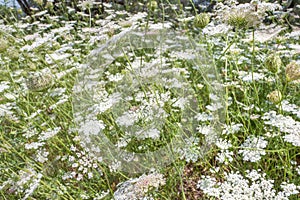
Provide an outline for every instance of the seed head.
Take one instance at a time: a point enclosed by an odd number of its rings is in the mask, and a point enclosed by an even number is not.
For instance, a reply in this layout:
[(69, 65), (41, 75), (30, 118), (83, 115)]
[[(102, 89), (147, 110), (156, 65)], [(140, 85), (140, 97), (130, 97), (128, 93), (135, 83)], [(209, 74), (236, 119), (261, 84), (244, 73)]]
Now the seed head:
[(297, 62), (293, 61), (289, 63), (286, 67), (286, 77), (288, 82), (289, 82), (300, 79), (300, 66)]
[(0, 38), (0, 53), (1, 53), (5, 52), (8, 47), (8, 44), (6, 40), (2, 38)]
[(49, 69), (48, 70), (44, 70), (39, 72), (37, 72), (30, 74), (26, 81), (26, 84), (29, 90), (34, 91), (41, 91), (46, 89), (52, 86), (53, 84), (54, 79), (54, 75), (51, 73)]
[(282, 63), (280, 57), (276, 54), (271, 54), (266, 58), (265, 62), (265, 66), (270, 72), (277, 73), (280, 68)]
[(203, 28), (208, 25), (208, 24), (210, 20), (210, 18), (208, 14), (206, 13), (202, 13), (198, 15), (197, 14), (194, 20), (194, 26), (198, 28)]
[(273, 91), (267, 95), (267, 97), (269, 100), (270, 101), (275, 104), (276, 104), (280, 103), (282, 99), (282, 95), (280, 91), (278, 90), (274, 90), (276, 91)]

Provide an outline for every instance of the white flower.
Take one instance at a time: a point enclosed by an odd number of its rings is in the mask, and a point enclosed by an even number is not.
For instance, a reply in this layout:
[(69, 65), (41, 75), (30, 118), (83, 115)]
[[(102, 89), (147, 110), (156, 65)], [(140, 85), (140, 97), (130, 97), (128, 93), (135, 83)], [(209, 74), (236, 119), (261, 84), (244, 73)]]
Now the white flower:
[(260, 160), (261, 159), (261, 155), (265, 155), (266, 154), (264, 150), (263, 149), (267, 146), (268, 142), (262, 137), (259, 137), (249, 136), (241, 146), (242, 149), (238, 152), (243, 155), (243, 160), (252, 162), (256, 162)]
[(36, 160), (41, 163), (43, 163), (47, 161), (48, 159), (49, 152), (47, 151), (45, 150), (47, 149), (39, 149), (36, 156)]
[(266, 199), (283, 200), (287, 200), (290, 195), (299, 193), (299, 188), (293, 184), (282, 183), (281, 187), (283, 188), (283, 191), (276, 192), (274, 188), (274, 181), (265, 179), (266, 174), (262, 174), (255, 170), (250, 171), (248, 169), (246, 172), (246, 176), (244, 177), (238, 172), (231, 172), (225, 175), (225, 181), (219, 182), (216, 181), (215, 178), (208, 176), (202, 176), (198, 183), (197, 187), (201, 189), (208, 196), (217, 198), (223, 200), (234, 200), (249, 199), (261, 200)]
[(222, 23), (223, 24), (217, 24), (217, 25), (212, 22), (207, 25), (209, 26), (207, 26), (202, 30), (204, 34), (211, 36), (226, 34), (228, 33), (231, 28), (231, 27), (226, 24)]
[(116, 123), (120, 126), (123, 126), (128, 127), (133, 125), (137, 122), (138, 118), (138, 117), (137, 113), (136, 113), (132, 111), (129, 111), (124, 113), (116, 119)]
[(60, 127), (55, 127), (57, 128), (51, 129), (50, 128), (45, 131), (43, 131), (39, 137), (39, 141), (44, 141), (56, 135), (61, 129)]
[(25, 144), (25, 149), (37, 149), (45, 144), (44, 142), (31, 142), (33, 143)]
[(164, 185), (165, 184), (165, 180), (162, 174), (156, 173), (152, 173), (148, 175), (144, 174), (138, 178), (132, 179), (118, 185), (118, 187), (117, 191), (115, 191), (114, 195), (114, 199), (119, 200), (141, 200), (147, 197), (146, 194), (148, 190), (152, 187), (157, 189), (160, 185)]
[(212, 121), (213, 120), (213, 116), (211, 114), (203, 113), (198, 113), (195, 117), (196, 120), (199, 121), (203, 122), (208, 121)]
[(216, 144), (220, 149), (225, 150), (230, 148), (231, 146), (232, 148), (232, 145), (230, 141), (227, 141), (222, 139), (218, 139), (216, 142)]
[(94, 135), (98, 135), (105, 127), (105, 125), (103, 121), (99, 120), (88, 120), (81, 124), (81, 126), (79, 130), (79, 131), (85, 135), (87, 135), (87, 136), (91, 134)]
[(229, 162), (233, 161), (233, 152), (228, 150), (220, 150), (222, 151), (218, 153), (216, 159), (217, 160), (221, 163), (225, 163), (227, 165)]
[(141, 130), (136, 133), (137, 137), (143, 139), (149, 138), (154, 139), (159, 139), (160, 135), (160, 131), (158, 129), (154, 128), (151, 128), (147, 130)]
[(123, 75), (119, 73), (115, 74), (116, 75), (112, 74), (109, 74), (108, 77), (109, 81), (116, 82), (117, 82), (123, 79), (124, 75)]
[(239, 73), (239, 78), (243, 80), (245, 82), (250, 82), (262, 80), (265, 78), (265, 75), (261, 73), (254, 72), (252, 73), (241, 71)]
[(3, 81), (1, 82), (0, 83), (0, 93), (9, 88), (10, 86), (9, 87), (9, 82)]
[(241, 130), (241, 129), (243, 126), (243, 124), (232, 124), (230, 125), (225, 125), (225, 127), (222, 132), (222, 134), (232, 134), (236, 133)]
[(281, 132), (288, 133), (284, 136), (283, 136), (285, 141), (288, 142), (292, 143), (295, 146), (300, 146), (300, 122), (296, 121), (291, 117), (289, 116), (284, 116), (280, 114), (278, 116), (275, 111), (270, 111), (270, 112), (263, 114), (265, 115), (261, 118), (263, 119), (265, 124), (275, 127), (277, 127)]

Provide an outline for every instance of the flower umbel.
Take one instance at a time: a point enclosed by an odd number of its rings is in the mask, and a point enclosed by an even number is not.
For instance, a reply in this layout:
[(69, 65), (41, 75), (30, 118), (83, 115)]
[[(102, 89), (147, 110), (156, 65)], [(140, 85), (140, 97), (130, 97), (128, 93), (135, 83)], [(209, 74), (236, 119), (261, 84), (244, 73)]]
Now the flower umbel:
[(198, 15), (197, 14), (194, 20), (194, 26), (198, 28), (204, 28), (209, 23), (210, 19), (209, 15), (205, 13), (202, 13)]
[(280, 103), (282, 99), (282, 95), (280, 91), (278, 90), (274, 90), (276, 91), (273, 91), (267, 95), (267, 97), (272, 103), (276, 104)]
[(45, 70), (31, 74), (30, 75), (27, 79), (26, 82), (26, 84), (29, 90), (34, 91), (41, 91), (48, 88), (53, 85), (54, 76), (50, 71), (50, 70), (46, 68)]
[(151, 173), (153, 174), (145, 175), (145, 174), (137, 178), (129, 180), (121, 184), (117, 190), (114, 194), (114, 198), (117, 200), (125, 200), (130, 199), (132, 200), (143, 199), (148, 191), (151, 187), (156, 188), (157, 188), (161, 185), (165, 185), (165, 179), (164, 179), (162, 174), (155, 173)]
[(280, 68), (280, 67), (282, 63), (280, 57), (276, 54), (271, 54), (266, 58), (265, 62), (265, 66), (270, 72), (277, 73)]
[(300, 79), (300, 66), (297, 62), (293, 61), (289, 63), (286, 67), (286, 77), (288, 82), (289, 82)]

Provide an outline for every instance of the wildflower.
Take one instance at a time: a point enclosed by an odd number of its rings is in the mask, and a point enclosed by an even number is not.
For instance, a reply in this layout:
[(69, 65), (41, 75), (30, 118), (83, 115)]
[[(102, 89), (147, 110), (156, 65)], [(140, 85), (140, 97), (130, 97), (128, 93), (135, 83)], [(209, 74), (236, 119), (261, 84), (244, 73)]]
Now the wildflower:
[(0, 41), (0, 53), (4, 53), (2, 52), (6, 51), (7, 47), (8, 49), (8, 44), (6, 40), (1, 38)]
[(156, 8), (157, 10), (158, 5), (156, 1), (152, 0), (154, 1), (150, 1), (147, 5), (149, 10), (154, 11)]
[(13, 60), (17, 60), (20, 56), (18, 50), (17, 50), (14, 48), (10, 48), (6, 51), (8, 51), (8, 57)]
[(282, 95), (280, 91), (278, 90), (274, 90), (276, 91), (273, 91), (267, 95), (267, 97), (272, 103), (277, 104), (280, 102), (281, 102), (282, 98)]
[(248, 20), (247, 16), (248, 14), (244, 12), (240, 12), (236, 10), (236, 11), (233, 12), (229, 14), (228, 19), (227, 17), (227, 22), (228, 24), (237, 28), (246, 28), (248, 25)]
[(246, 170), (246, 174), (244, 178), (239, 172), (235, 172), (225, 173), (225, 181), (221, 183), (222, 182), (217, 182), (215, 178), (208, 176), (202, 176), (197, 185), (206, 195), (220, 199), (230, 199), (234, 200), (245, 199), (288, 199), (289, 196), (299, 193), (299, 189), (296, 185), (283, 182), (281, 186), (282, 191), (276, 191), (274, 188), (274, 181), (266, 179), (266, 173), (260, 173), (260, 170)]
[(157, 188), (161, 185), (165, 185), (165, 179), (164, 179), (162, 174), (155, 173), (151, 173), (153, 174), (145, 175), (145, 174), (138, 178), (128, 180), (120, 185), (119, 186), (117, 190), (114, 194), (114, 199), (118, 200), (122, 200), (133, 199), (131, 200), (143, 199), (148, 191), (150, 187)]
[(266, 58), (265, 63), (266, 68), (271, 72), (276, 73), (277, 73), (280, 68), (280, 67), (282, 63), (280, 57), (276, 54), (271, 54)]
[(295, 120), (291, 117), (289, 116), (277, 115), (275, 111), (270, 111), (270, 112), (263, 114), (265, 115), (261, 118), (263, 119), (265, 124), (278, 128), (280, 132), (287, 133), (283, 136), (284, 140), (284, 141), (288, 142), (294, 145), (299, 147), (300, 145), (300, 122), (299, 122)]
[(88, 9), (92, 8), (94, 1), (92, 0), (84, 0), (86, 1), (82, 1), (81, 5), (84, 10), (87, 9)]
[(34, 91), (41, 91), (46, 89), (52, 86), (53, 84), (54, 76), (50, 71), (49, 69), (45, 69), (40, 72), (33, 73), (27, 78), (26, 83), (27, 86), (29, 90)]
[(9, 84), (10, 86), (10, 83), (6, 81), (1, 81), (0, 84), (0, 93), (6, 90), (7, 89), (11, 88), (10, 87)]
[(262, 137), (256, 137), (252, 136), (254, 137), (248, 137), (245, 141), (241, 146), (243, 149), (238, 151), (243, 155), (243, 160), (252, 162), (256, 162), (260, 160), (261, 159), (261, 155), (265, 155), (266, 153), (263, 149), (267, 146), (268, 142)]
[(197, 14), (194, 20), (194, 26), (197, 28), (203, 28), (207, 26), (210, 20), (210, 19), (209, 15), (205, 13), (202, 13), (198, 15)]
[(300, 79), (300, 66), (297, 62), (293, 61), (289, 63), (286, 67), (286, 77), (288, 82), (289, 82)]

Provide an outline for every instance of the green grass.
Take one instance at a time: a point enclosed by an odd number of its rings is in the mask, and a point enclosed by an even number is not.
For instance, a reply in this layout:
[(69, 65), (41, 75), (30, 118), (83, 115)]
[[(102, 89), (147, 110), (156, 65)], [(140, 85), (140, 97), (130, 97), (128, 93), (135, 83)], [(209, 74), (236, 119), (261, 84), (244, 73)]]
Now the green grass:
[[(127, 170), (114, 170), (113, 165), (101, 160), (99, 154), (83, 145), (84, 139), (78, 130), (80, 123), (76, 122), (74, 114), (90, 107), (83, 104), (75, 104), (81, 101), (91, 103), (91, 94), (74, 94), (73, 88), (81, 79), (92, 80), (79, 74), (86, 64), (91, 64), (90, 68), (85, 68), (88, 74), (92, 68), (101, 70), (95, 73), (96, 81), (104, 83), (98, 85), (99, 101), (116, 92), (129, 92), (134, 98), (96, 115), (96, 121), (102, 121), (105, 125), (103, 132), (114, 146), (125, 139), (129, 143), (120, 149), (132, 152), (141, 153), (163, 147), (167, 144), (176, 144), (176, 136), (183, 134), (191, 134), (197, 141), (182, 144), (179, 156), (165, 166), (157, 165), (156, 172), (164, 176), (165, 182), (157, 188), (153, 187), (146, 193), (156, 199), (218, 199), (197, 187), (198, 181), (204, 180), (204, 176), (209, 176), (221, 183), (227, 182), (226, 174), (238, 172), (246, 179), (249, 170), (257, 170), (261, 174), (265, 173), (265, 180), (274, 180), (272, 187), (278, 193), (283, 182), (292, 183), (300, 187), (300, 157), (299, 150), (300, 104), (299, 79), (289, 83), (286, 77), (286, 67), (290, 62), (299, 60), (299, 42), (288, 34), (294, 30), (279, 20), (272, 24), (285, 28), (271, 39), (260, 43), (260, 32), (268, 27), (262, 23), (260, 27), (253, 27), (244, 24), (248, 19), (243, 17), (236, 27), (230, 27), (228, 32), (211, 35), (213, 31), (195, 27), (193, 11), (173, 9), (169, 1), (164, 1), (164, 7), (160, 3), (157, 9), (149, 9), (147, 17), (138, 12), (139, 7), (126, 5), (127, 12), (111, 14), (109, 9), (124, 10), (115, 5), (97, 16), (75, 13), (71, 16), (66, 13), (59, 15), (57, 19), (47, 13), (43, 15), (31, 25), (26, 23), (26, 18), (15, 21), (7, 13), (0, 34), (0, 199), (92, 199), (96, 199), (104, 192), (103, 199), (113, 199), (120, 185), (149, 171), (134, 174)], [(126, 19), (130, 21), (143, 31), (161, 23), (170, 27), (165, 35), (175, 29), (191, 38), (206, 51), (198, 51), (196, 63), (189, 61), (189, 56), (195, 55), (188, 49), (172, 49), (156, 54), (155, 48), (142, 48), (135, 50), (124, 44), (116, 43), (116, 49), (120, 48), (125, 54), (114, 58), (108, 65), (104, 57), (92, 61), (91, 51), (101, 46), (127, 28), (117, 24)], [(137, 136), (129, 137), (125, 126), (118, 124), (118, 119), (126, 109), (135, 112), (145, 105), (155, 105), (164, 100), (169, 91), (170, 99), (165, 101), (162, 108), (169, 115), (160, 130), (161, 134), (156, 139), (148, 138), (141, 139)], [(188, 112), (178, 107), (172, 99), (182, 95), (185, 88), (175, 89), (162, 84), (162, 78), (173, 78), (173, 74), (155, 78), (149, 83), (139, 77), (134, 68), (159, 60), (158, 65), (164, 69), (181, 70), (175, 77), (189, 85), (193, 90), (195, 105), (190, 105)], [(277, 53), (282, 61), (277, 71), (269, 71), (266, 65), (266, 58), (273, 53)], [(197, 116), (187, 114), (193, 111), (202, 114), (211, 115), (215, 119), (191, 120), (197, 124), (185, 124), (183, 118)], [(221, 16), (235, 25), (234, 17), (215, 12), (210, 21), (216, 25), (208, 24), (206, 28), (216, 27), (222, 20), (215, 16)], [(273, 102), (266, 96), (275, 90), (279, 90), (282, 96), (279, 102)], [(221, 98), (222, 107), (218, 111), (214, 111), (214, 95)], [(211, 143), (207, 141), (213, 133), (205, 134), (206, 127), (212, 127), (217, 137)], [(267, 144), (254, 144), (247, 146), (244, 141), (256, 141), (252, 138), (262, 138)], [(147, 117), (140, 117), (136, 127), (146, 127), (149, 123)], [(123, 82), (111, 81), (110, 75), (123, 75), (127, 80)], [(124, 85), (134, 83), (136, 77), (139, 83), (135, 90), (128, 90)], [(279, 120), (270, 121), (266, 116), (274, 110)], [(223, 84), (223, 90), (217, 90), (213, 80)], [(300, 199), (299, 193), (291, 195), (288, 199)], [(223, 149), (220, 140), (232, 144)], [(252, 153), (247, 161), (242, 151)], [(221, 152), (226, 153), (225, 160), (220, 159)], [(173, 45), (179, 41), (168, 37)], [(93, 139), (102, 142), (100, 136), (94, 136)], [(255, 154), (256, 146), (260, 147), (260, 153)], [(291, 53), (293, 44), (298, 52)], [(138, 101), (138, 93), (145, 97)], [(49, 69), (45, 77), (43, 69)], [(236, 125), (241, 128), (229, 130)], [(30, 76), (37, 78), (37, 82), (31, 79)], [(209, 77), (211, 72), (217, 77)], [(289, 134), (293, 139), (286, 139)], [(205, 65), (211, 66), (207, 71)], [(250, 180), (248, 184), (256, 184)], [(173, 150), (179, 147), (173, 146)]]

